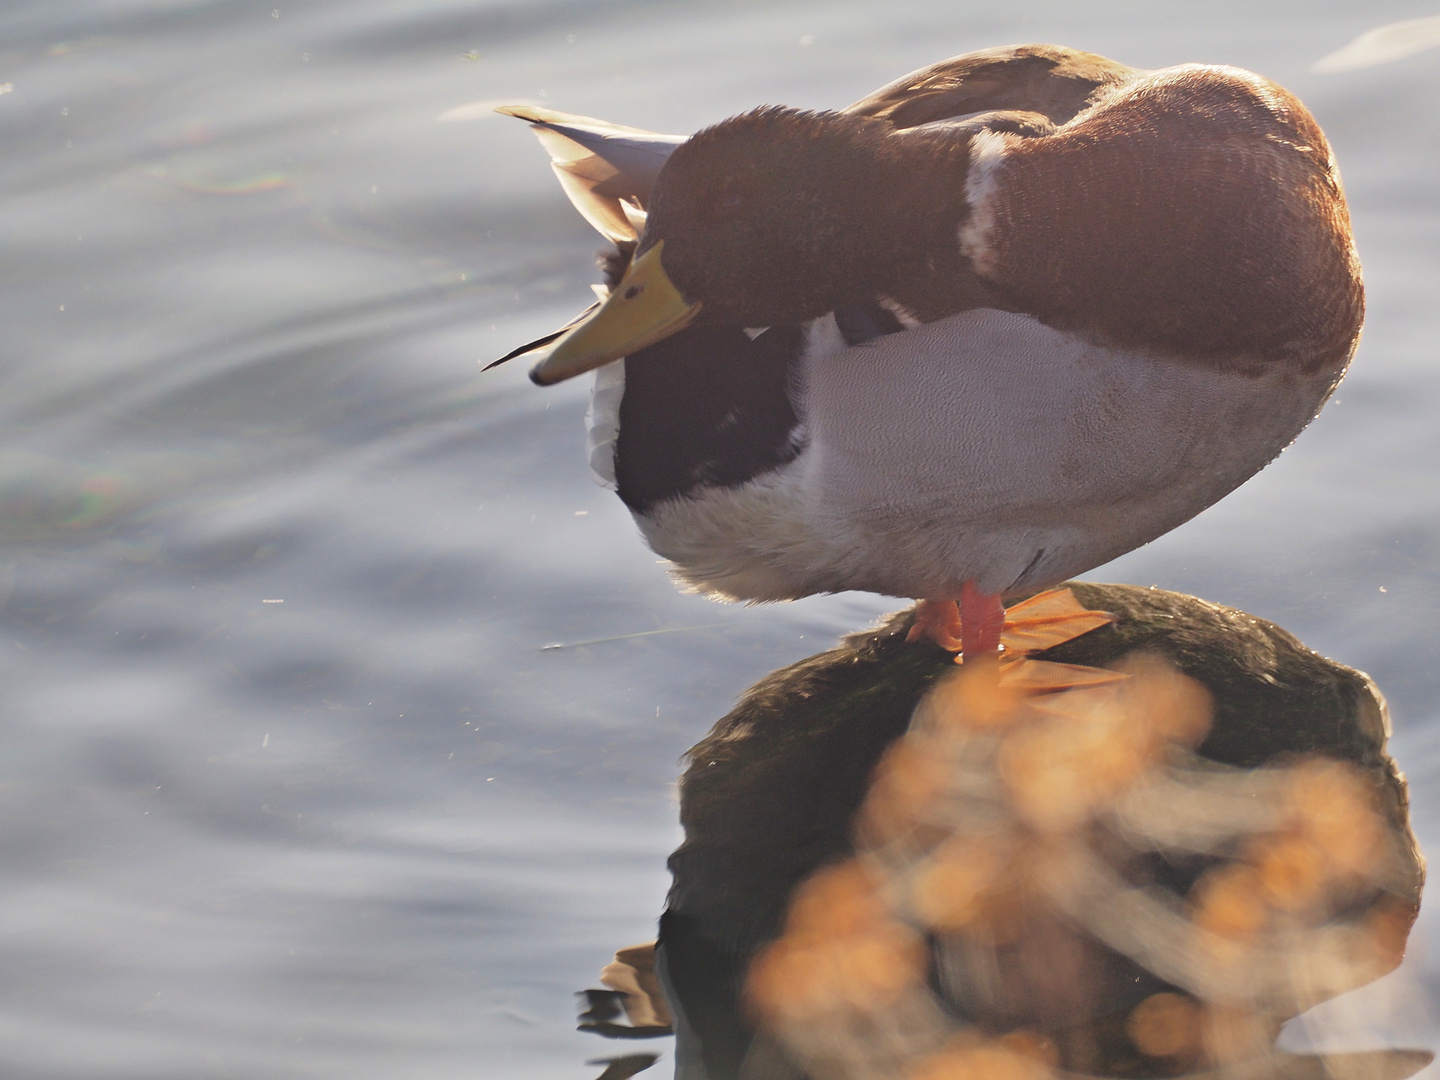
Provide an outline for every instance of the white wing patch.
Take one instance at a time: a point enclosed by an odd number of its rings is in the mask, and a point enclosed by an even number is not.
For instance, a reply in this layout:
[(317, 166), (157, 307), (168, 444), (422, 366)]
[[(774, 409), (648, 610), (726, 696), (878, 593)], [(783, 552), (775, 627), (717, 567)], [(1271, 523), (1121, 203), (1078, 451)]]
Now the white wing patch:
[(985, 276), (993, 276), (997, 268), (997, 256), (993, 246), (997, 203), (1001, 185), (1001, 174), (1008, 145), (1007, 137), (1000, 132), (981, 131), (974, 136), (971, 143), (971, 157), (966, 179), (966, 192), (969, 214), (960, 228), (958, 238), (961, 251), (970, 261), (977, 272)]

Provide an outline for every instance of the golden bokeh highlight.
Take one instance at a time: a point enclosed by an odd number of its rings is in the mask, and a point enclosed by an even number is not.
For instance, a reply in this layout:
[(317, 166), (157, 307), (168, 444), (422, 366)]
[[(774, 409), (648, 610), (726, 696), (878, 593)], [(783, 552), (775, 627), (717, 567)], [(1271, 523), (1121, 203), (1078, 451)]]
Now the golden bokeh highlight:
[(985, 921), (991, 921), (997, 907), (1003, 902), (1017, 903), (1013, 845), (1000, 835), (983, 834), (955, 836), (935, 851), (929, 864), (917, 876), (912, 897), (912, 909), (922, 926), (943, 933), (964, 932)]
[(876, 770), (870, 790), (860, 814), (859, 830), (874, 843), (883, 844), (902, 838), (913, 832), (927, 817), (930, 810), (944, 793), (951, 778), (950, 764), (925, 739), (906, 736), (887, 749)]
[(1126, 1022), (1126, 1033), (1139, 1052), (1149, 1057), (1178, 1059), (1185, 1063), (1192, 1062), (1202, 1049), (1204, 1010), (1194, 998), (1171, 992), (1160, 992), (1147, 998), (1131, 1012)]
[(1060, 1061), (1060, 1053), (1054, 1041), (1045, 1035), (1025, 1029), (1017, 1029), (1000, 1037), (998, 1042), (1009, 1051), (1032, 1060), (1050, 1069), (1058, 1068)]
[(1126, 658), (1117, 668), (1133, 678), (1124, 687), (1125, 709), (1137, 725), (1147, 730), (1151, 738), (1192, 748), (1199, 745), (1210, 731), (1214, 705), (1212, 695), (1202, 684), (1178, 671), (1158, 657), (1143, 654)]
[(1144, 657), (1128, 664), (1126, 682), (1042, 698), (1029, 706), (1032, 722), (1017, 726), (1000, 747), (999, 769), (1018, 813), (1033, 827), (1049, 833), (1079, 828), (1157, 765), (1167, 746), (1176, 743), (1188, 746), (1199, 742), (1208, 729), (1211, 705), (1209, 693), (1194, 680)]
[(957, 730), (961, 732), (994, 730), (1010, 726), (1020, 718), (1019, 706), (1024, 696), (1018, 691), (1001, 683), (999, 663), (973, 661), (967, 668), (938, 683), (921, 705), (927, 717), (942, 732)]
[(789, 913), (785, 935), (762, 951), (751, 965), (746, 988), (749, 1002), (765, 1018), (787, 1022), (803, 1021), (827, 1013), (885, 1007), (925, 977), (924, 943), (915, 931), (892, 918), (874, 890), (874, 882), (859, 864), (851, 861), (826, 869), (803, 885)]
[(941, 1050), (921, 1060), (906, 1075), (906, 1080), (1048, 1080), (1053, 1071), (1044, 1061), (1031, 1054), (1020, 1052), (1000, 1041), (984, 1039), (968, 1032), (954, 1038)]
[(1190, 891), (1194, 906), (1193, 920), (1197, 927), (1223, 937), (1242, 941), (1252, 939), (1264, 929), (1270, 919), (1270, 909), (1265, 898), (1263, 881), (1254, 868), (1243, 864), (1225, 864), (1206, 872)]
[(1301, 763), (1293, 771), (1288, 800), (1293, 820), (1325, 855), (1326, 863), (1333, 875), (1348, 875), (1367, 881), (1373, 880), (1380, 871), (1389, 845), (1384, 824), (1378, 812), (1374, 790), (1357, 768), (1341, 762), (1315, 759)]
[(1265, 839), (1254, 844), (1246, 859), (1256, 868), (1264, 898), (1272, 908), (1293, 915), (1301, 914), (1322, 902), (1331, 868), (1326, 853), (1303, 836), (1284, 835)]
[(786, 933), (800, 937), (815, 936), (832, 937), (862, 934), (888, 917), (888, 908), (879, 894), (877, 881), (859, 861), (851, 859), (822, 869), (801, 884), (793, 895), (787, 918)]

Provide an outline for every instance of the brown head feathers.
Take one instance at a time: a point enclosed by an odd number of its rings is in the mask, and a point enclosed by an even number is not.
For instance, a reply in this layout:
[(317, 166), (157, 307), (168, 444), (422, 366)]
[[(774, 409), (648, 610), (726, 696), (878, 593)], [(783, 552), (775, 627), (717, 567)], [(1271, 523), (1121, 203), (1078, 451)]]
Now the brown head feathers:
[(681, 292), (704, 305), (700, 319), (711, 325), (753, 326), (802, 321), (845, 305), (886, 297), (927, 322), (974, 307), (999, 307), (1114, 346), (1144, 350), (1235, 370), (1258, 370), (1277, 362), (1310, 373), (1342, 370), (1356, 343), (1363, 314), (1363, 291), (1337, 171), (1323, 133), (1299, 101), (1278, 86), (1239, 69), (1190, 66), (1143, 73), (1092, 55), (1047, 45), (974, 53), (907, 76), (839, 113), (764, 107), (707, 128), (675, 150), (656, 181), (641, 252), (664, 240), (666, 269)]

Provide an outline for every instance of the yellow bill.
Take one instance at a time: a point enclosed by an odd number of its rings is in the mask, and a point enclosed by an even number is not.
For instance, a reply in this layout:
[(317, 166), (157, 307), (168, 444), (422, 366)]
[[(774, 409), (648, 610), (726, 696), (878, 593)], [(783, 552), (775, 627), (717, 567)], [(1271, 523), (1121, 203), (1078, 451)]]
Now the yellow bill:
[(636, 259), (596, 313), (569, 333), (530, 371), (531, 380), (542, 385), (553, 384), (594, 369), (659, 341), (687, 326), (700, 311), (701, 304), (688, 302), (665, 274), (661, 261), (663, 241)]

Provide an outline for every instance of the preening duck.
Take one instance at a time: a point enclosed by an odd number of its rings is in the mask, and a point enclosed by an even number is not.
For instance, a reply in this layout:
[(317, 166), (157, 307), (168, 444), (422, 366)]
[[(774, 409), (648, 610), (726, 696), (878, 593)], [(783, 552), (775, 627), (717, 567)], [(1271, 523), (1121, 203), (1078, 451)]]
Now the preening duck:
[(520, 351), (543, 348), (531, 378), (546, 385), (598, 368), (592, 463), (613, 480), (650, 545), (688, 586), (726, 600), (771, 601), (854, 588), (922, 600), (924, 632), (967, 656), (996, 649), (1005, 598), (1057, 584), (1160, 536), (1225, 496), (1279, 454), (1318, 412), (1344, 373), (1360, 336), (1364, 294), (1338, 172), (1324, 133), (1295, 96), (1239, 68), (1187, 65), (1145, 72), (1065, 47), (1025, 46), (975, 52), (914, 72), (839, 112), (760, 107), (682, 139), (519, 106), (504, 110), (533, 122), (575, 204), (616, 245), (606, 299), (574, 324)]

